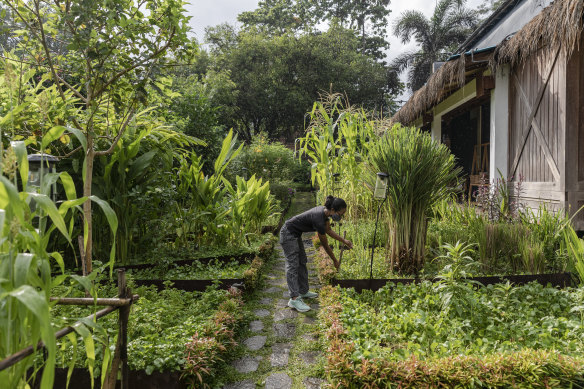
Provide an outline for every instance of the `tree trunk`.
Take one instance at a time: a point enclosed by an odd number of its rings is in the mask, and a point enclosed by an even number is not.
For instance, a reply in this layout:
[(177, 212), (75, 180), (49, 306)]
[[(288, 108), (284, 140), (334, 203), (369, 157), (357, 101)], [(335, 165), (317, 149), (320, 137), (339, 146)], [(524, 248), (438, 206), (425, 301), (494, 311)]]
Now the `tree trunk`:
[(93, 143), (94, 141), (93, 136), (88, 130), (87, 137), (87, 149), (85, 161), (86, 166), (83, 193), (84, 197), (88, 198), (83, 205), (83, 209), (84, 219), (87, 225), (87, 237), (88, 235), (87, 243), (85, 247), (85, 258), (87, 275), (92, 272), (92, 251), (93, 247), (92, 236), (92, 202), (88, 199), (92, 194), (92, 182), (93, 166), (95, 154)]

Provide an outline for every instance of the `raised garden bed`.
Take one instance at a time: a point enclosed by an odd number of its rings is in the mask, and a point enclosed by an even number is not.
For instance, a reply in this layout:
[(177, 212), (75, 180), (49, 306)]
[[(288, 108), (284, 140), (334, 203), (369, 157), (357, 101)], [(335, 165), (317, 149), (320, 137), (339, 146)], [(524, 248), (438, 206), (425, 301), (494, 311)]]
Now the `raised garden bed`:
[[(165, 388), (166, 389), (187, 389), (189, 386), (187, 381), (181, 378), (181, 373), (176, 371), (172, 372), (154, 372), (147, 374), (145, 370), (131, 371), (130, 369), (128, 382), (130, 388), (153, 389)], [(92, 388), (91, 379), (88, 370), (84, 368), (74, 368), (71, 377), (68, 389), (83, 389)], [(56, 368), (55, 375), (54, 388), (66, 388), (67, 378), (67, 369), (63, 368)], [(33, 389), (40, 389), (40, 378), (32, 388)], [(99, 380), (94, 380), (94, 388), (100, 388)], [(115, 388), (121, 388), (119, 380)]]
[[(537, 282), (545, 286), (549, 284), (554, 287), (564, 288), (574, 286), (574, 275), (571, 273), (556, 273), (554, 274), (524, 275), (494, 276), (476, 277), (466, 278), (470, 281), (477, 281), (484, 285), (490, 285), (509, 282), (515, 285), (524, 285), (531, 282)], [(331, 284), (334, 286), (339, 286), (343, 288), (355, 288), (356, 291), (369, 290), (377, 291), (387, 284), (404, 284), (419, 283), (423, 279), (407, 278), (399, 279), (332, 279)], [(436, 282), (440, 279), (434, 278), (431, 282)]]
[(158, 290), (162, 290), (166, 288), (165, 283), (172, 282), (172, 288), (180, 290), (192, 292), (193, 291), (205, 291), (207, 287), (216, 284), (218, 284), (219, 289), (228, 289), (235, 284), (243, 285), (245, 279), (241, 278), (235, 278), (231, 279), (205, 280), (172, 280), (150, 279), (138, 279), (134, 280), (135, 284), (139, 286), (155, 286)]
[(522, 286), (501, 285), (476, 288), (456, 284), (440, 285), (426, 281), (417, 285), (400, 285), (395, 288), (386, 287), (376, 292), (368, 291), (359, 294), (355, 291), (327, 286), (320, 290), (321, 311), (318, 316), (325, 331), (324, 335), (327, 354), (326, 370), (332, 387), (438, 388), (451, 387), (472, 388), (483, 387), (562, 388), (584, 386), (584, 369), (581, 313), (579, 306), (582, 294), (582, 289), (561, 289), (546, 287), (533, 283)]
[[(235, 255), (225, 255), (201, 258), (195, 258), (173, 261), (172, 264), (177, 266), (193, 264), (195, 262), (199, 262), (204, 264), (208, 264), (212, 261), (225, 262), (234, 261), (242, 264), (251, 262), (258, 253), (250, 253)], [(159, 266), (159, 264), (155, 263), (141, 263), (143, 264), (123, 265), (117, 265), (113, 268), (124, 268), (128, 270), (131, 269), (139, 270), (140, 269), (147, 269)]]

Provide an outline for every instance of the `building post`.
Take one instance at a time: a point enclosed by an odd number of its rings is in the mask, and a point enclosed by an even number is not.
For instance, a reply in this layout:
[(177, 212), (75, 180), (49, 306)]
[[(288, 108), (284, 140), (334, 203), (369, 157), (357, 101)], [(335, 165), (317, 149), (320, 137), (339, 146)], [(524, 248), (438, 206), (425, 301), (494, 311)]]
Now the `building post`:
[(503, 178), (508, 179), (509, 141), (509, 91), (510, 69), (508, 65), (504, 65), (498, 69), (496, 75), (495, 87), (491, 92), (490, 129), (490, 141), (489, 176), (491, 180), (499, 178), (499, 171)]

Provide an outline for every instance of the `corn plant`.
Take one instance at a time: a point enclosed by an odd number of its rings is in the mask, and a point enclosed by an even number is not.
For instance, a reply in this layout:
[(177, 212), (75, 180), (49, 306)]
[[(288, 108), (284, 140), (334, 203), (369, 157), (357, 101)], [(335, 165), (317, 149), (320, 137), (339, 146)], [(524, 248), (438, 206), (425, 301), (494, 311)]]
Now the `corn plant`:
[[(64, 260), (58, 252), (47, 253), (47, 245), (58, 231), (70, 244), (73, 220), (67, 225), (64, 218), (71, 212), (78, 211), (87, 198), (77, 198), (72, 178), (66, 172), (48, 174), (42, 177), (39, 193), (27, 191), (29, 170), (26, 149), (23, 142), (12, 142), (10, 150), (4, 157), (0, 168), (6, 176), (0, 175), (0, 360), (30, 345), (35, 345), (41, 340), (47, 348), (40, 388), (49, 388), (53, 386), (56, 346), (55, 334), (52, 326), (49, 300), (51, 288), (62, 283), (67, 278), (63, 275), (55, 278), (51, 277), (51, 268), (57, 265), (64, 274)], [(33, 364), (35, 356), (31, 356), (0, 372), (0, 381), (9, 388), (26, 388), (26, 372)], [(62, 184), (67, 197), (58, 208), (47, 194), (51, 186), (58, 181)], [(115, 215), (106, 203), (97, 198), (90, 198), (101, 206), (111, 220), (114, 233), (116, 229)], [(84, 337), (86, 344), (93, 344), (93, 339), (87, 327), (90, 323), (85, 323), (74, 328)], [(44, 147), (63, 131), (59, 128), (50, 130), (41, 142)], [(72, 275), (72, 279), (89, 288), (89, 279)], [(93, 356), (93, 349), (87, 348), (88, 357)], [(109, 345), (104, 345), (104, 353), (109, 354)], [(17, 180), (21, 183), (23, 191), (18, 191)], [(107, 371), (109, 359), (103, 367)], [(33, 200), (36, 207), (30, 207)]]
[(388, 221), (390, 233), (390, 259), (393, 269), (399, 273), (411, 273), (419, 271), (423, 266), (427, 227), (432, 206), (439, 201), (448, 197), (456, 186), (461, 169), (456, 167), (454, 157), (446, 146), (433, 141), (429, 135), (417, 129), (407, 128), (396, 125), (374, 144), (370, 152), (368, 161), (370, 172), (369, 176), (372, 186), (377, 172), (384, 172), (388, 174), (387, 202), (388, 206)]
[[(300, 155), (306, 155), (311, 163), (311, 177), (313, 185), (317, 184), (319, 189), (318, 200), (321, 204), (327, 195), (334, 195), (348, 200), (348, 218), (354, 218), (367, 214), (372, 208), (372, 198), (371, 193), (364, 185), (362, 178), (365, 172), (364, 164), (372, 144), (378, 123), (370, 119), (368, 113), (362, 110), (357, 110), (343, 104), (339, 95), (333, 95), (323, 102), (316, 102), (310, 114), (311, 123), (304, 137), (300, 139)], [(335, 180), (334, 174), (339, 174)]]

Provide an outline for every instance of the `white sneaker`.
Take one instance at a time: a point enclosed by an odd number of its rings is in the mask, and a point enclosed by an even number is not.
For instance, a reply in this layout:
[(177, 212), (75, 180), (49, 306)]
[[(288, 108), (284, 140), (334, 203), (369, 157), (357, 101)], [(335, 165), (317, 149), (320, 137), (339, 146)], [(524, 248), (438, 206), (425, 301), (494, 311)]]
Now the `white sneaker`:
[(310, 310), (309, 306), (303, 302), (301, 297), (297, 297), (296, 299), (290, 299), (288, 303), (288, 306), (295, 309), (300, 312), (306, 312)]

